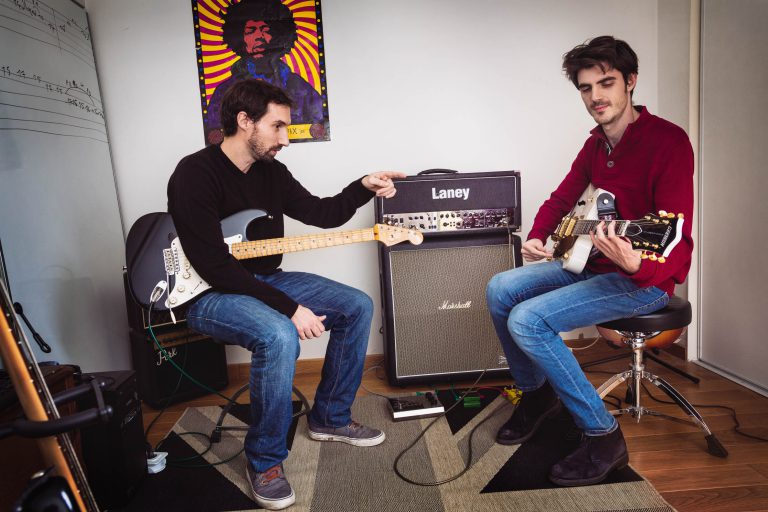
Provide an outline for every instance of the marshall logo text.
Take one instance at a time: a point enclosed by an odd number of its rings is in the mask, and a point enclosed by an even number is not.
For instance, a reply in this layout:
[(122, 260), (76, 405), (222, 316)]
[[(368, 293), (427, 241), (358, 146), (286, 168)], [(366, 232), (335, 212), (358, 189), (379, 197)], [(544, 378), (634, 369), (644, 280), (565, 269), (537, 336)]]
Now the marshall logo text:
[(464, 302), (450, 302), (446, 299), (439, 308), (438, 306), (438, 310), (468, 309), (471, 308), (472, 302), (471, 300)]

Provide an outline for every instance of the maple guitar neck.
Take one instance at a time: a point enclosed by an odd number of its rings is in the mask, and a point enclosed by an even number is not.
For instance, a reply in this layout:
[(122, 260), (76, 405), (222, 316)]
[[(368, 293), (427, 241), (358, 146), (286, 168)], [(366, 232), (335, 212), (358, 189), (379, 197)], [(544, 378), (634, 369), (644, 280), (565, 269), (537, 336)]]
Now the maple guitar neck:
[(269, 239), (233, 243), (231, 247), (231, 253), (237, 260), (268, 256), (336, 246), (377, 240), (377, 227), (348, 231), (335, 232)]

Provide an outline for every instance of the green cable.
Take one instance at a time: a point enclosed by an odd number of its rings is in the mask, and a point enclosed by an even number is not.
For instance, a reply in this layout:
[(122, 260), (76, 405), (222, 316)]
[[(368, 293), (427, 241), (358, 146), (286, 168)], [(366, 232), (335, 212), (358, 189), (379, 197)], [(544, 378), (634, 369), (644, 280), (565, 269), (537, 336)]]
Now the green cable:
[[(181, 367), (175, 362), (164, 348), (156, 337), (152, 328), (149, 315), (148, 316), (148, 329), (156, 345), (161, 352), (172, 365), (188, 379), (200, 387), (224, 399), (228, 402), (231, 402), (231, 399), (206, 385), (200, 382), (190, 375)], [(152, 307), (149, 310), (150, 316)]]

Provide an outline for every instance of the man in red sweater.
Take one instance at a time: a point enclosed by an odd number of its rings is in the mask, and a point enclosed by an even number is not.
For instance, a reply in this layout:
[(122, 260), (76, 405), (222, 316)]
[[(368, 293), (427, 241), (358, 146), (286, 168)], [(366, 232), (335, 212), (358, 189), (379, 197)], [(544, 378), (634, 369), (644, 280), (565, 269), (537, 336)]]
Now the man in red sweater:
[[(577, 274), (565, 270), (559, 261), (548, 261), (515, 269), (494, 276), (486, 288), (489, 309), (516, 384), (524, 392), (520, 404), (497, 434), (497, 443), (518, 444), (530, 440), (545, 419), (557, 414), (563, 404), (586, 435), (576, 450), (551, 468), (549, 478), (556, 484), (570, 486), (595, 484), (605, 479), (610, 472), (629, 463), (626, 445), (616, 419), (608, 411), (558, 333), (613, 320), (652, 312), (666, 306), (677, 282), (681, 283), (689, 271), (693, 246), (690, 222), (683, 222), (682, 238), (663, 261), (641, 257), (628, 240), (616, 235), (614, 223), (600, 223), (590, 236), (595, 248), (583, 271)], [(572, 49), (564, 57), (563, 70), (579, 91), (587, 110), (597, 123), (562, 183), (540, 207), (521, 253), (527, 262), (550, 259), (553, 253), (544, 244), (590, 183), (614, 194), (619, 218), (632, 220), (660, 210), (683, 214), (685, 220), (692, 219), (693, 197), (693, 150), (683, 129), (649, 113), (645, 107), (632, 105), (632, 94), (637, 85), (638, 57), (626, 42), (604, 35)]]

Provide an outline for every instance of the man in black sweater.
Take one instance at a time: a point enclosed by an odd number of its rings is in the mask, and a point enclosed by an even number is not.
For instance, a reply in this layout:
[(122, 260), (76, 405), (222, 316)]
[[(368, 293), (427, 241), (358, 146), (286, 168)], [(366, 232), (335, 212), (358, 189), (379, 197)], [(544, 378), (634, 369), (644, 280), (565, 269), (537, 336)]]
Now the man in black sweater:
[(314, 274), (280, 271), (281, 255), (238, 261), (231, 255), (222, 235), (220, 220), (245, 209), (259, 209), (270, 213), (252, 224), (246, 237), (251, 240), (284, 236), (283, 214), (310, 225), (327, 228), (340, 226), (375, 195), (388, 198), (396, 194), (392, 179), (406, 174), (398, 172), (377, 172), (356, 180), (333, 197), (319, 198), (309, 193), (274, 156), (288, 144), (291, 100), (281, 89), (259, 80), (244, 80), (230, 88), (222, 101), (221, 117), (224, 141), (181, 159), (168, 184), (168, 207), (185, 253), (195, 270), (213, 288), (189, 307), (186, 321), (193, 330), (251, 350), (250, 395), (252, 422), (245, 439), (246, 471), (255, 501), (265, 509), (278, 510), (294, 504), (295, 495), (283, 472), (282, 462), (288, 457), (286, 438), (292, 419), (291, 388), (301, 340), (308, 340), (330, 331), (322, 376), (309, 417), (309, 437), (319, 441), (339, 441), (358, 446), (374, 446), (384, 441), (384, 433), (351, 420), (350, 409), (361, 379), (373, 308), (372, 300), (363, 292)]

